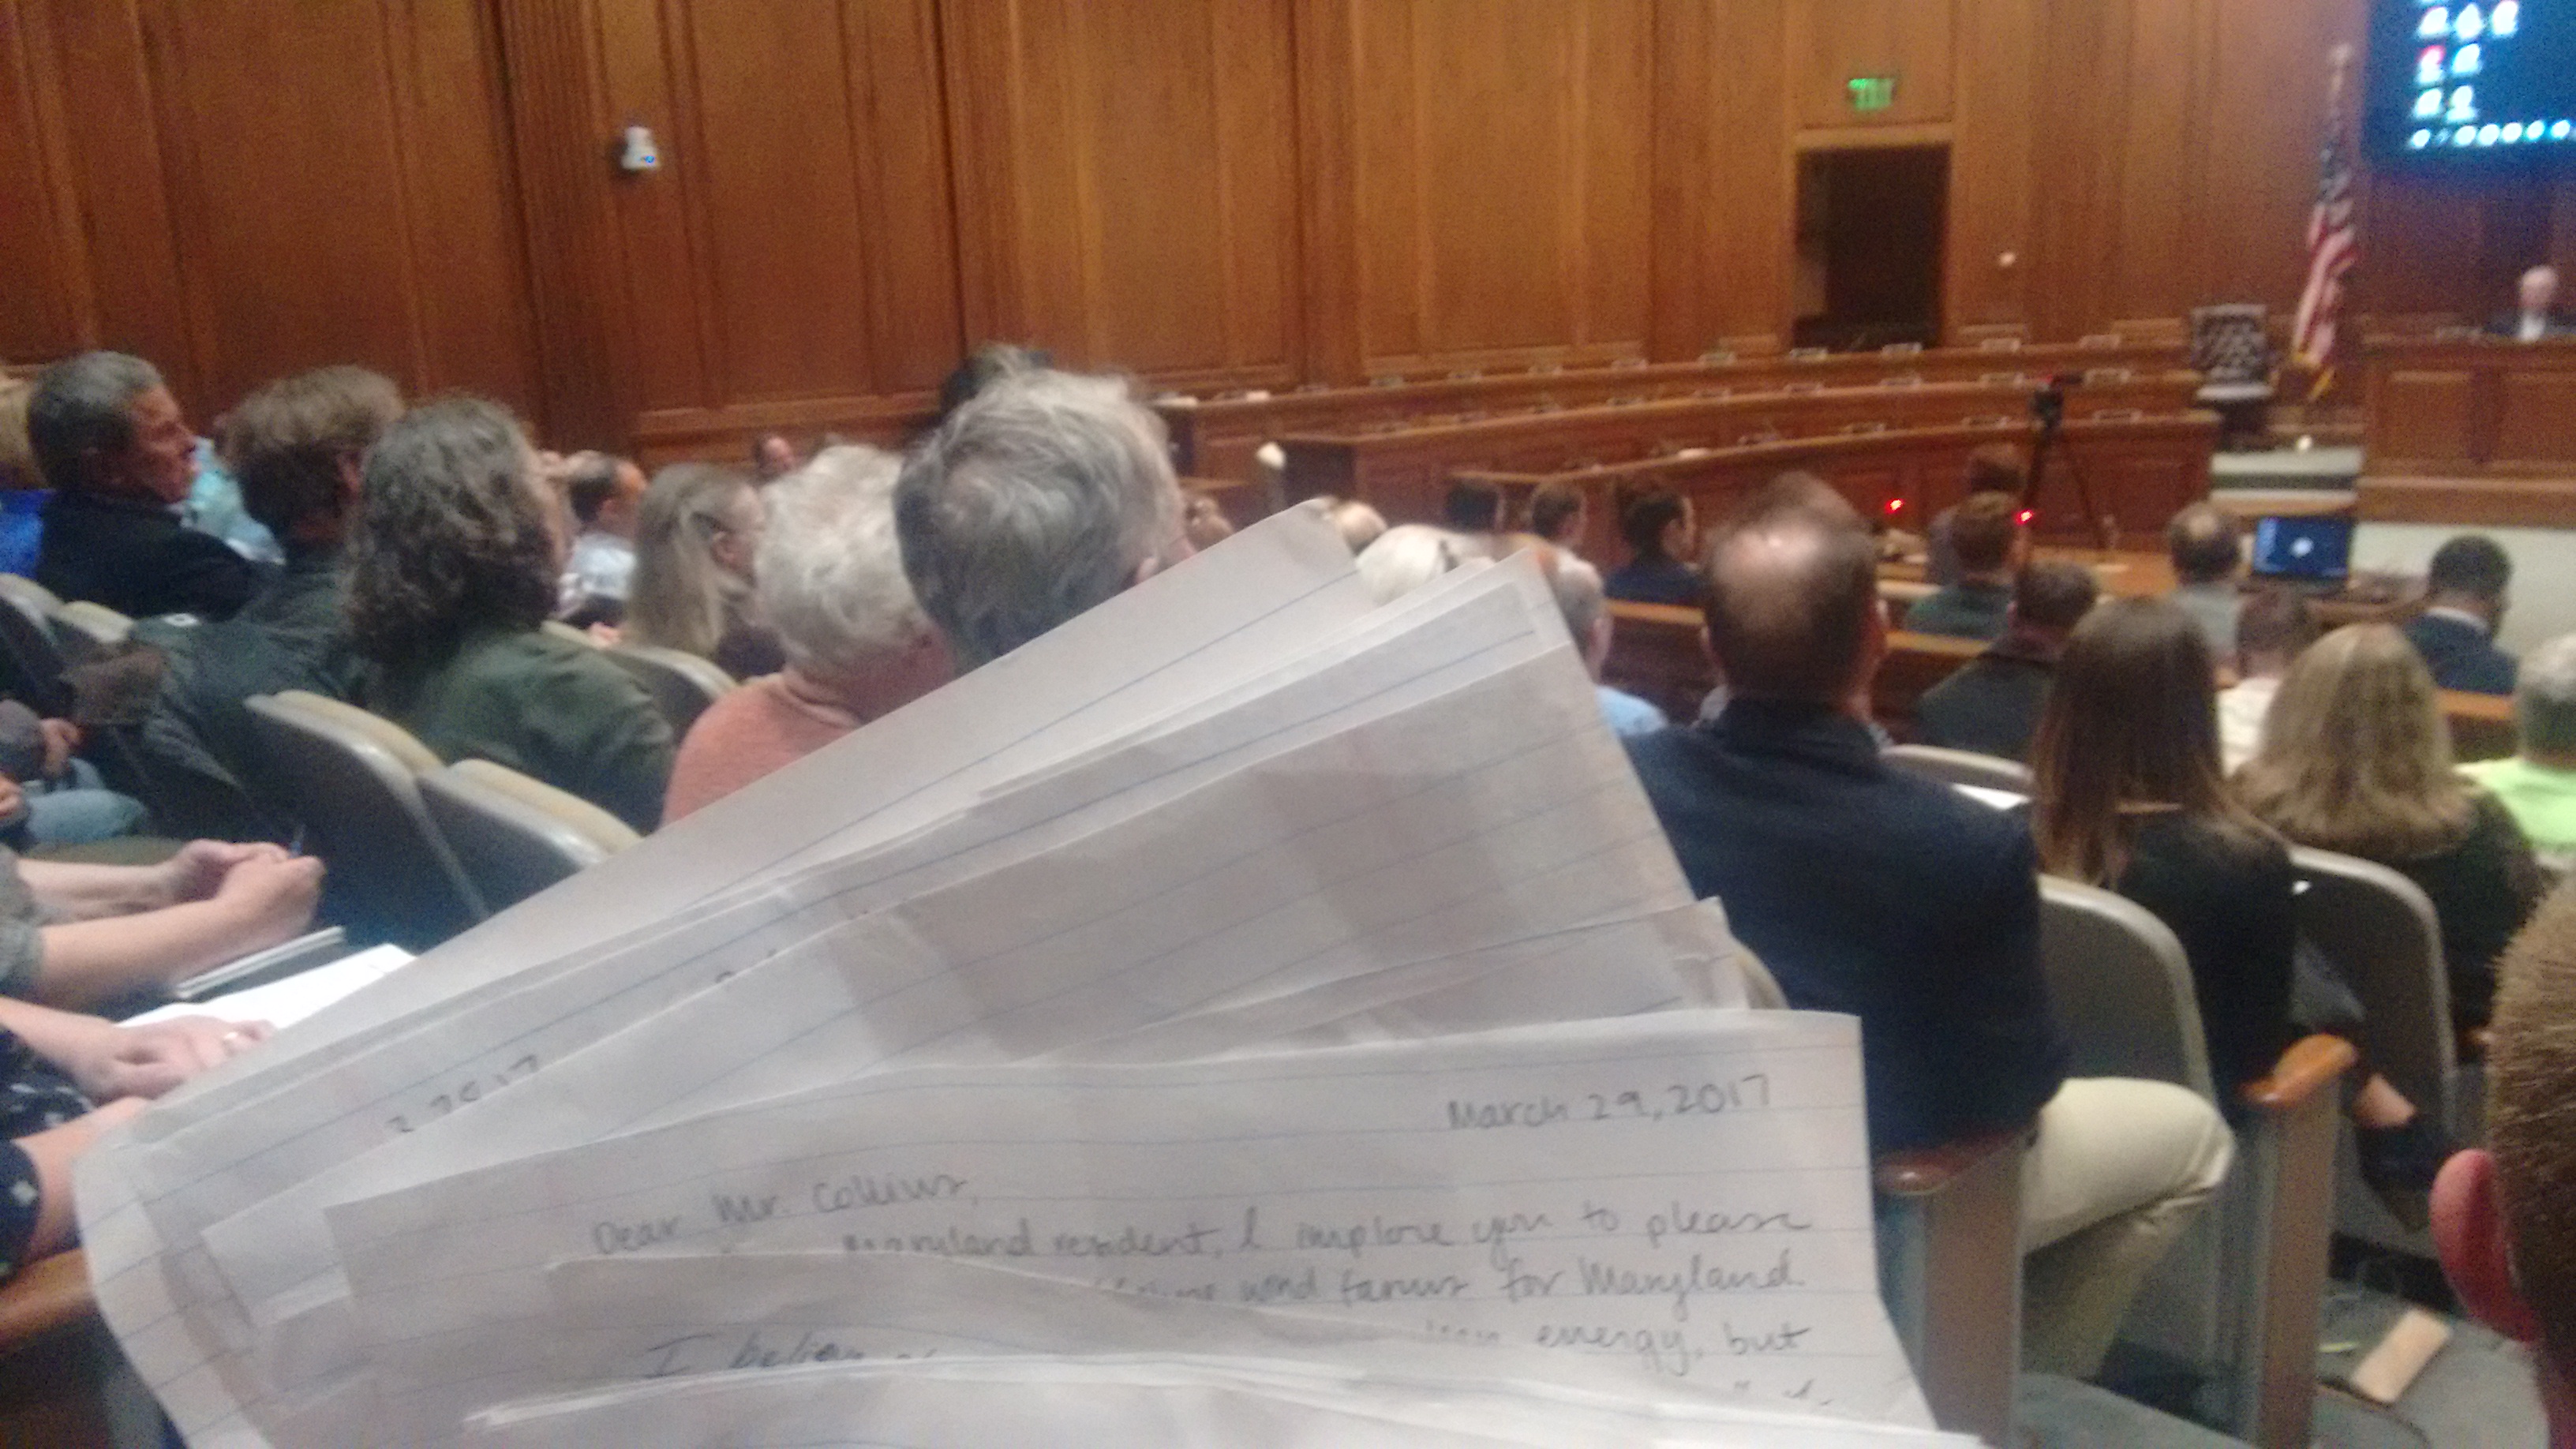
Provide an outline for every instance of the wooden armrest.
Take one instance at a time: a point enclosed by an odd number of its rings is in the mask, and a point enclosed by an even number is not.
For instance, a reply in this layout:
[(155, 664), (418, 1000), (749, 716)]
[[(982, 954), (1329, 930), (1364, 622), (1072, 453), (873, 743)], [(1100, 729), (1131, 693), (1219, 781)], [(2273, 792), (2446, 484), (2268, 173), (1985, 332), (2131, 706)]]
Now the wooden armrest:
[(1974, 1136), (1933, 1147), (1881, 1154), (1874, 1162), (1875, 1191), (1889, 1196), (1920, 1196), (1939, 1192), (1957, 1178), (1999, 1154), (2019, 1147), (2027, 1136), (2027, 1129), (2017, 1128)]
[(45, 1333), (91, 1316), (96, 1310), (83, 1252), (76, 1249), (37, 1259), (0, 1287), (0, 1353), (5, 1353)]
[(2239, 1100), (2250, 1109), (2271, 1115), (2293, 1111), (2330, 1086), (2359, 1060), (2355, 1046), (2339, 1037), (2318, 1033), (2295, 1042), (2284, 1052), (2269, 1075), (2241, 1087)]

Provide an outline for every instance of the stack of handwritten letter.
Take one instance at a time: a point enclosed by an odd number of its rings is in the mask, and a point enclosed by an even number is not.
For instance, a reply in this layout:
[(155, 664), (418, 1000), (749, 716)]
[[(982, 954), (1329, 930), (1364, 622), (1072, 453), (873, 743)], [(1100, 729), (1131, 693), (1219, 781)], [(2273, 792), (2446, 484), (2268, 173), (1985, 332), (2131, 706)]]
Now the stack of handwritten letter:
[(1455, 573), (1389, 607), (1373, 608), (1330, 528), (1292, 510), (445, 945), (160, 1104), (83, 1160), (78, 1197), (102, 1304), (131, 1360), (194, 1446), (499, 1445), (1896, 1445), (1952, 1442), (1933, 1432), (1877, 1296), (1856, 1028), (1845, 1018), (1746, 1009), (1742, 960), (1715, 906), (1694, 902), (1597, 703), (1544, 582), (1526, 559)]

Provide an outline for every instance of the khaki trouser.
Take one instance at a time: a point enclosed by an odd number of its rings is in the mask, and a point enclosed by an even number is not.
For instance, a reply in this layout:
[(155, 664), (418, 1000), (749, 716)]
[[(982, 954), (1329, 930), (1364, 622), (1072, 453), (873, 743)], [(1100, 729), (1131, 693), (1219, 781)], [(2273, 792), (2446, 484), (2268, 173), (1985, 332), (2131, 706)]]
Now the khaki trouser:
[(2083, 1379), (2096, 1371), (2144, 1278), (2221, 1185), (2233, 1156), (2234, 1138), (2215, 1108), (2185, 1088), (2152, 1080), (2068, 1079), (2040, 1114), (2036, 1139), (2025, 1159), (2022, 1194), (2024, 1252), (2024, 1363), (2027, 1368)]

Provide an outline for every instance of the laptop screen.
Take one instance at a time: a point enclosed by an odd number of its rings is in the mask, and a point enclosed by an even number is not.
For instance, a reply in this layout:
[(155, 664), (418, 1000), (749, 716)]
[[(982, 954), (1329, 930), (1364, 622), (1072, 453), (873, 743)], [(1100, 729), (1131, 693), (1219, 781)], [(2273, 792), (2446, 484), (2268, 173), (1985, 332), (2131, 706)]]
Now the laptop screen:
[(2260, 578), (2339, 581), (2348, 577), (2354, 520), (2347, 516), (2273, 516), (2261, 518), (2255, 526), (2251, 573)]

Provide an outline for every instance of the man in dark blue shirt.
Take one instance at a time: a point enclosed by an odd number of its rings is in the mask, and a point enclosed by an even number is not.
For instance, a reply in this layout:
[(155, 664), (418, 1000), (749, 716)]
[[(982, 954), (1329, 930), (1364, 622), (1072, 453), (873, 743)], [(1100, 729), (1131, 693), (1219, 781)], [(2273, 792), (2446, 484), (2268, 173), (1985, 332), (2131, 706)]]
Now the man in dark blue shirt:
[(2214, 1107), (2170, 1083), (2064, 1079), (2068, 1049), (2050, 1011), (2041, 963), (2035, 853), (2025, 824), (1938, 784), (1887, 767), (1868, 728), (1868, 687), (1887, 646), (1871, 540), (1848, 522), (1786, 504), (1738, 520), (1707, 552), (1709, 641), (1730, 696), (1717, 720), (1630, 741), (1631, 758), (1695, 891), (1719, 899), (1736, 934), (1768, 965), (1793, 1007), (1853, 1013), (1860, 1019), (1872, 1146), (1882, 1153), (2000, 1131), (2037, 1129), (2023, 1175), (2027, 1365), (2081, 1377), (2095, 1371), (2137, 1286), (2223, 1179), (2233, 1143)]

